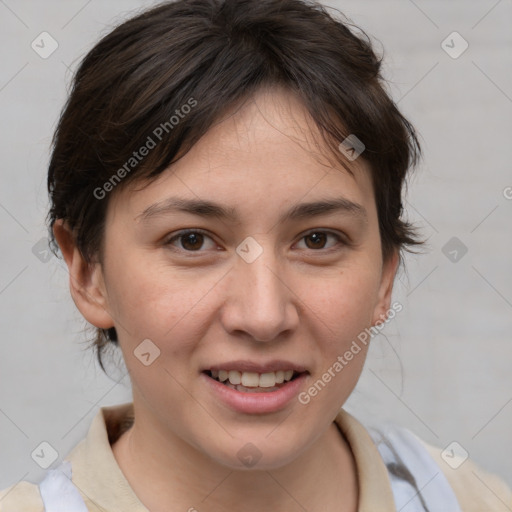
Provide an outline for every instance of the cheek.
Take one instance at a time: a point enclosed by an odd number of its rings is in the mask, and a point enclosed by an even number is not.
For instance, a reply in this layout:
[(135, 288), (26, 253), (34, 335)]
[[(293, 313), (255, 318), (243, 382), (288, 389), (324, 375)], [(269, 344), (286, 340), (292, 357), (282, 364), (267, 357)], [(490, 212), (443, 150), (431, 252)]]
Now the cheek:
[(376, 294), (375, 277), (369, 272), (345, 272), (322, 282), (320, 286), (311, 287), (305, 302), (313, 325), (311, 351), (318, 355), (315, 374), (311, 378), (308, 386), (300, 398), (302, 403), (316, 411), (322, 411), (320, 415), (327, 417), (335, 414), (351, 394), (360, 377), (369, 347), (370, 337), (367, 330), (370, 326)]
[[(318, 354), (318, 364), (305, 398), (311, 400), (313, 407), (320, 407), (330, 414), (340, 408), (356, 385), (363, 368), (369, 346), (370, 338), (368, 332), (371, 322), (378, 289), (377, 283), (379, 276), (375, 270), (375, 262), (349, 267), (326, 278), (304, 284), (306, 312), (312, 323), (312, 339), (311, 352)], [(312, 399), (322, 393), (322, 400)]]
[(330, 333), (330, 337), (340, 349), (350, 339), (352, 339), (371, 324), (375, 304), (377, 300), (378, 286), (378, 276), (374, 269), (376, 264), (368, 264), (350, 268), (346, 268), (316, 281), (308, 281), (302, 285), (304, 302), (318, 320), (324, 327), (326, 332)]
[[(160, 348), (166, 347), (167, 351), (173, 352), (172, 340), (180, 339), (182, 349), (186, 347), (186, 338), (192, 338), (195, 331), (201, 331), (201, 326), (207, 319), (208, 314), (205, 310), (205, 298), (216, 282), (210, 277), (192, 279), (178, 275), (168, 267), (144, 264), (128, 264), (113, 269), (110, 280), (112, 284), (108, 291), (111, 309), (117, 323), (125, 333), (124, 338), (130, 339), (130, 344), (137, 343), (146, 338), (153, 340)], [(187, 331), (187, 336), (182, 335)]]

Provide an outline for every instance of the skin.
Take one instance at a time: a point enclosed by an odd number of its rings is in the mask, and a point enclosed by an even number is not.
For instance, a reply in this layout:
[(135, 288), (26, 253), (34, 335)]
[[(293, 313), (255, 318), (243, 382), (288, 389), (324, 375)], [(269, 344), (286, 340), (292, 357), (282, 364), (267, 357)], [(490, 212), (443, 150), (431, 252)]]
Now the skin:
[[(350, 164), (354, 175), (320, 157), (312, 123), (299, 100), (286, 90), (261, 90), (239, 109), (219, 122), (181, 159), (146, 187), (121, 186), (110, 196), (106, 222), (104, 262), (88, 265), (83, 261), (64, 222), (57, 221), (54, 231), (71, 274), (70, 289), (75, 303), (88, 322), (103, 329), (115, 326), (132, 383), (136, 424), (113, 445), (114, 456), (137, 496), (149, 510), (254, 511), (267, 509), (291, 511), (357, 510), (358, 492), (356, 468), (350, 447), (332, 421), (358, 382), (366, 355), (366, 346), (305, 406), (295, 399), (275, 413), (245, 415), (221, 404), (198, 376), (207, 365), (238, 359), (264, 361), (283, 359), (304, 365), (310, 374), (301, 391), (307, 390), (350, 346), (360, 332), (386, 317), (398, 262), (398, 253), (383, 263), (376, 207), (368, 164), (360, 157)], [(149, 206), (172, 195), (190, 199), (207, 199), (237, 210), (238, 222), (202, 217), (188, 213), (166, 213), (144, 222), (138, 216)], [(280, 215), (298, 203), (342, 196), (364, 207), (367, 216), (359, 218), (344, 211), (279, 223)], [(264, 252), (249, 265), (234, 250), (248, 235), (256, 239)], [(150, 339), (160, 350), (160, 356), (147, 367), (132, 353), (143, 339)], [(236, 452), (249, 441), (263, 454), (257, 465), (249, 469), (242, 465)], [(179, 230), (200, 227), (208, 234), (194, 242), (182, 237), (169, 242)], [(320, 243), (308, 235), (320, 231)], [(321, 237), (326, 231), (342, 236), (341, 241), (332, 235)]]

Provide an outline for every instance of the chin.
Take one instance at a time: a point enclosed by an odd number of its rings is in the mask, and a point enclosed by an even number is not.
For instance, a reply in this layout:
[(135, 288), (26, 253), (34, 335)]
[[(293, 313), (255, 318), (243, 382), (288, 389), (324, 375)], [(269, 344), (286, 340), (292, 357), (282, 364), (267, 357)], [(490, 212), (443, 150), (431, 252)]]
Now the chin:
[(273, 429), (267, 429), (258, 436), (254, 435), (238, 436), (238, 439), (230, 439), (219, 454), (219, 444), (212, 448), (211, 453), (206, 452), (215, 462), (233, 471), (246, 471), (251, 470), (258, 471), (276, 470), (285, 466), (296, 460), (306, 447), (301, 444), (300, 440), (293, 436), (287, 435), (285, 439), (277, 434), (269, 436)]

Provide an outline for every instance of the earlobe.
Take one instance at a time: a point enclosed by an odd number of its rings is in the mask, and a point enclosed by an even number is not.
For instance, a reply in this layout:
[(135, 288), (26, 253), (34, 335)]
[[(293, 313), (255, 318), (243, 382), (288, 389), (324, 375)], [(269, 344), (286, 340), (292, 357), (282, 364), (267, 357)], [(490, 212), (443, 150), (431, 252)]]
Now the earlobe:
[(386, 321), (390, 307), (392, 293), (395, 276), (398, 268), (399, 260), (399, 253), (398, 249), (395, 249), (392, 254), (383, 266), (378, 298), (372, 321), (372, 326), (376, 326), (376, 322), (380, 324)]
[(74, 303), (87, 321), (97, 327), (105, 329), (115, 326), (109, 311), (106, 288), (103, 276), (103, 270), (99, 262), (88, 263), (83, 257), (75, 242), (75, 238), (66, 222), (58, 218), (53, 225), (53, 232), (69, 271), (69, 280), (70, 290)]

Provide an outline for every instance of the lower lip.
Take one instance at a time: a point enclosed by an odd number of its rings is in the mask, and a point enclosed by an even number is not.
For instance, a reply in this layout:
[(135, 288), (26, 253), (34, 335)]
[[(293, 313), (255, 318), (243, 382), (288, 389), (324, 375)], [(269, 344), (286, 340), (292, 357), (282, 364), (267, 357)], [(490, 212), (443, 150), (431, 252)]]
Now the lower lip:
[(293, 398), (297, 396), (307, 376), (307, 373), (303, 373), (291, 381), (283, 385), (277, 390), (269, 392), (261, 392), (255, 393), (241, 392), (231, 388), (210, 377), (206, 373), (201, 373), (201, 377), (219, 399), (230, 408), (238, 412), (249, 414), (259, 414), (276, 412), (285, 407)]

